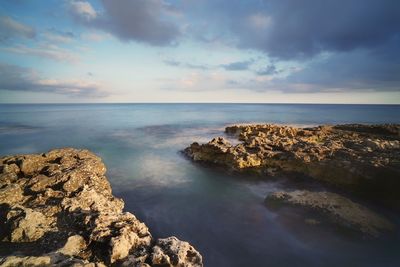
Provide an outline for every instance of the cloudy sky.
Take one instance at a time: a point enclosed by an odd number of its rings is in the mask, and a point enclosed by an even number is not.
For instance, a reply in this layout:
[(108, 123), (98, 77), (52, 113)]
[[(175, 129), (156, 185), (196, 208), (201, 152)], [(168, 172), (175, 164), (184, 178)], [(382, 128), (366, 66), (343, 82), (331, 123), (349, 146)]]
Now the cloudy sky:
[(196, 102), (339, 103), (400, 103), (400, 0), (241, 0), (68, 0), (1, 0), (0, 5), (0, 103), (21, 102)]

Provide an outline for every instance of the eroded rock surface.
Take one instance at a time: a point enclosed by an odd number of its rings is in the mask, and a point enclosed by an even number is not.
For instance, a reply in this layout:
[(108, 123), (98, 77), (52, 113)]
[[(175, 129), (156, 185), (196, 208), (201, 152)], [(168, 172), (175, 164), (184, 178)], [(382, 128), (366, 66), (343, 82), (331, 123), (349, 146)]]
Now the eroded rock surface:
[[(336, 223), (343, 227), (352, 229), (368, 236), (374, 237), (378, 237), (381, 233), (393, 230), (394, 226), (393, 224), (383, 217), (368, 209), (346, 198), (335, 193), (327, 192), (314, 192), (302, 190), (297, 190), (290, 192), (280, 191), (269, 194), (265, 200), (267, 205), (274, 208), (278, 208), (283, 205), (288, 205), (300, 207), (315, 211), (321, 216), (327, 217), (327, 219)], [(312, 218), (313, 224), (318, 222)]]
[(179, 240), (175, 237), (171, 237), (163, 239), (159, 239), (156, 244), (153, 248), (153, 252), (151, 256), (153, 264), (164, 266), (177, 266), (175, 267), (184, 266), (188, 266), (193, 267), (202, 265), (202, 257), (189, 243)]
[(278, 172), (290, 172), (301, 173), (324, 182), (338, 187), (357, 192), (372, 199), (380, 201), (395, 207), (400, 207), (400, 201), (398, 197), (400, 185), (400, 125), (395, 124), (373, 125), (366, 125), (354, 124), (304, 128), (266, 124), (264, 125), (239, 125), (227, 127), (225, 133), (236, 136), (242, 142), (232, 146), (224, 137), (218, 137), (205, 144), (192, 143), (184, 152), (195, 161), (200, 161), (218, 164), (237, 171), (253, 170), (259, 173), (272, 175)]
[[(48, 266), (52, 265), (69, 266), (107, 266), (112, 265), (135, 266), (157, 266), (159, 262), (153, 262), (153, 251), (158, 250), (164, 239), (154, 240), (145, 224), (139, 221), (133, 214), (123, 211), (124, 202), (112, 195), (110, 184), (105, 176), (106, 169), (100, 158), (86, 150), (68, 148), (55, 150), (39, 155), (20, 155), (0, 158), (0, 266)], [(186, 245), (174, 247), (165, 252), (172, 261), (165, 262), (163, 266), (202, 266), (201, 256), (195, 249), (185, 242), (174, 239), (176, 243)], [(190, 253), (194, 254), (200, 260), (194, 261)], [(186, 257), (182, 256), (183, 251), (187, 252)], [(175, 259), (179, 259), (177, 265)]]

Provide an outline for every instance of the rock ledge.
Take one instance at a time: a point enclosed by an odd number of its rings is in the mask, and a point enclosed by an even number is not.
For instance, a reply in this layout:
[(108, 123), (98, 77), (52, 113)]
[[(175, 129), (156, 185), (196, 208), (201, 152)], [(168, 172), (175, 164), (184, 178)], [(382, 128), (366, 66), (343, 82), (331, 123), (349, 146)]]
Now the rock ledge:
[(106, 169), (100, 158), (88, 151), (66, 148), (54, 150), (43, 154), (19, 155), (0, 158), (0, 266), (9, 266), (115, 266), (203, 266), (201, 255), (190, 245), (173, 237), (154, 240), (146, 225), (138, 220), (133, 214), (123, 211), (124, 202), (112, 195), (110, 184), (105, 176)]
[(398, 197), (400, 184), (400, 124), (368, 125), (353, 124), (330, 126), (321, 126), (310, 128), (300, 128), (288, 126), (266, 124), (264, 125), (238, 125), (226, 127), (226, 134), (235, 136), (242, 142), (236, 145), (231, 145), (224, 137), (217, 137), (204, 144), (193, 143), (185, 149), (185, 153), (193, 160), (221, 165), (239, 172), (250, 171), (269, 176), (282, 172), (291, 173), (300, 173), (336, 187), (358, 193), (370, 199), (376, 200), (394, 207), (400, 208), (400, 202)]

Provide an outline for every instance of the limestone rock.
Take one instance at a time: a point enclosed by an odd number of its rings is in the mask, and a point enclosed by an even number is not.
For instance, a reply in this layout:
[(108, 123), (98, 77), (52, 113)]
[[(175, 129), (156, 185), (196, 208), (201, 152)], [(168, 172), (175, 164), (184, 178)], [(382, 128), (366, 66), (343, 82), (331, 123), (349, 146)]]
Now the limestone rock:
[[(8, 251), (9, 242), (13, 243), (14, 250), (7, 255), (0, 259), (0, 266), (102, 266), (114, 264), (120, 264), (130, 266), (145, 266), (151, 263), (150, 255), (154, 244), (152, 237), (146, 225), (138, 220), (134, 215), (128, 212), (123, 212), (124, 202), (112, 195), (111, 187), (105, 175), (106, 169), (100, 158), (88, 151), (69, 148), (53, 150), (43, 154), (9, 156), (0, 158), (0, 226), (0, 250)], [(177, 255), (170, 254), (171, 257), (178, 257), (179, 250), (174, 250)], [(192, 258), (181, 258), (189, 262)]]
[(267, 124), (260, 125), (237, 125), (226, 127), (226, 134), (235, 136), (242, 142), (236, 145), (231, 145), (222, 137), (215, 138), (206, 144), (194, 143), (185, 149), (185, 153), (193, 160), (221, 165), (239, 172), (253, 170), (258, 173), (270, 175), (280, 173), (298, 173), (306, 175), (327, 184), (356, 193), (363, 197), (376, 201), (395, 208), (400, 208), (400, 200), (397, 195), (400, 183), (400, 125), (396, 124), (370, 125), (352, 124), (331, 126), (327, 125), (309, 128), (302, 128), (287, 126)]
[(52, 231), (53, 229), (52, 225), (54, 221), (50, 218), (48, 218), (40, 212), (18, 205), (14, 205), (12, 208), (5, 212), (6, 216), (6, 220), (4, 224), (9, 232), (9, 237), (4, 239), (13, 242), (30, 242), (35, 241), (43, 237), (44, 234)]
[(57, 251), (60, 253), (69, 256), (75, 256), (79, 255), (80, 252), (86, 249), (87, 245), (85, 240), (82, 236), (78, 235), (73, 235), (75, 236), (70, 236), (67, 240), (66, 244), (60, 249)]
[(175, 236), (163, 239), (158, 239), (156, 244), (153, 248), (153, 252), (151, 257), (152, 263), (155, 266), (185, 267), (192, 267), (203, 266), (202, 259), (201, 255), (188, 243), (183, 241), (178, 240)]

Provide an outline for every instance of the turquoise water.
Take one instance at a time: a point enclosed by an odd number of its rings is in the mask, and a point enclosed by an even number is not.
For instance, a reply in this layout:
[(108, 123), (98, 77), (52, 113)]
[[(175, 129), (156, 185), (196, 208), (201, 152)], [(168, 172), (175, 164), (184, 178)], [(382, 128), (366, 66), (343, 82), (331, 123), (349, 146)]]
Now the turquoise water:
[[(174, 235), (193, 244), (203, 255), (205, 266), (400, 266), (400, 236), (398, 231), (382, 240), (376, 241), (346, 236), (331, 228), (305, 225), (299, 214), (290, 210), (270, 211), (263, 204), (264, 197), (273, 190), (298, 187), (284, 177), (274, 181), (262, 181), (191, 163), (179, 152), (194, 141), (206, 142), (212, 137), (223, 134), (224, 126), (234, 123), (262, 122), (307, 125), (334, 123), (400, 123), (400, 106), (360, 105), (310, 105), (206, 104), (77, 104), (73, 105), (0, 105), (0, 155), (43, 152), (58, 147), (73, 147), (90, 149), (103, 158), (108, 170), (107, 175), (113, 187), (114, 194), (125, 199), (126, 208), (147, 224), (155, 238)], [(384, 212), (400, 226), (399, 217), (389, 211)]]

